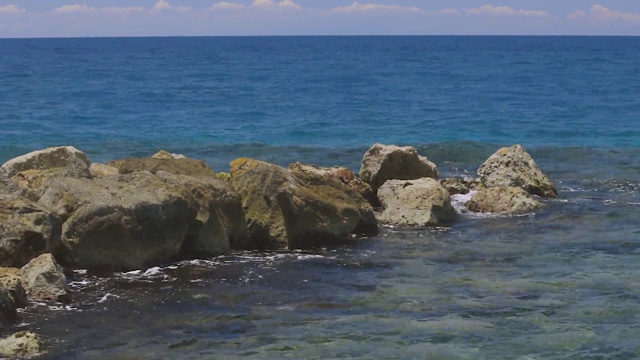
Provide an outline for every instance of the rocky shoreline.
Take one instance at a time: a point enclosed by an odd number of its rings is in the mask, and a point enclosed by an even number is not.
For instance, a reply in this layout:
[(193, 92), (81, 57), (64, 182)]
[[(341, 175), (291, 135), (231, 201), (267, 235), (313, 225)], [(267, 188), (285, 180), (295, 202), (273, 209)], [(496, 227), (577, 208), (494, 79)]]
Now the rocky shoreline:
[[(205, 258), (233, 250), (276, 249), (309, 249), (326, 245), (346, 243), (377, 234), (378, 225), (400, 227), (453, 226), (459, 216), (450, 199), (464, 193), (466, 211), (511, 214), (530, 212), (545, 205), (542, 199), (558, 197), (555, 187), (520, 145), (500, 149), (478, 168), (478, 179), (439, 179), (438, 167), (411, 147), (375, 144), (364, 154), (358, 177), (345, 167), (324, 168), (295, 162), (287, 168), (254, 159), (240, 158), (230, 162), (230, 172), (214, 172), (203, 161), (161, 151), (151, 157), (115, 160), (107, 164), (91, 163), (84, 153), (71, 146), (43, 149), (9, 160), (0, 169), (0, 322), (6, 326), (20, 320), (15, 308), (26, 307), (30, 301), (73, 302), (73, 295), (68, 289), (63, 270), (83, 269), (110, 271), (140, 269), (179, 260)], [(0, 342), (0, 356), (31, 356), (42, 351), (37, 334), (22, 331)]]

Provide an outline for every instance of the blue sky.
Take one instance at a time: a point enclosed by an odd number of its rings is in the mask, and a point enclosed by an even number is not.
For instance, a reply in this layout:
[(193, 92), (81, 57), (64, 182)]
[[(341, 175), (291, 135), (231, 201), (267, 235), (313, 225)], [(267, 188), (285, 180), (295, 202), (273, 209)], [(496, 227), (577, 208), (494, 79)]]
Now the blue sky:
[(400, 34), (448, 34), (581, 35), (640, 35), (640, 1), (634, 0), (514, 0), (493, 1), (457, 0), (271, 0), (16, 0), (0, 0), (0, 38), (15, 37), (148, 36), (193, 35), (307, 35)]

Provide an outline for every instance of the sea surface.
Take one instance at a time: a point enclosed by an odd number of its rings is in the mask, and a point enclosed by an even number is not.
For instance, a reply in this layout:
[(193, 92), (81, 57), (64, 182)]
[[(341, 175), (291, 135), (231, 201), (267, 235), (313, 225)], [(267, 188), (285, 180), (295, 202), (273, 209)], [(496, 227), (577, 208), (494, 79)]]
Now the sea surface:
[(374, 143), (412, 145), (438, 165), (441, 176), (474, 176), (478, 166), (500, 147), (521, 143), (556, 185), (561, 196), (539, 211), (519, 216), (490, 216), (467, 213), (451, 228), (382, 229), (380, 235), (345, 246), (312, 251), (240, 252), (114, 275), (94, 275), (78, 269), (68, 277), (77, 302), (66, 307), (34, 304), (23, 312), (23, 323), (4, 332), (29, 329), (44, 336), (51, 359), (602, 359), (632, 359), (640, 357), (640, 37), (452, 37), (228, 37), (54, 39), (0, 39), (0, 163), (21, 154), (48, 146), (75, 145), (97, 163), (130, 156), (148, 156), (161, 149), (203, 159), (216, 171), (227, 171), (230, 159), (249, 156), (283, 165), (296, 161), (326, 166), (342, 165), (358, 171), (363, 153)]

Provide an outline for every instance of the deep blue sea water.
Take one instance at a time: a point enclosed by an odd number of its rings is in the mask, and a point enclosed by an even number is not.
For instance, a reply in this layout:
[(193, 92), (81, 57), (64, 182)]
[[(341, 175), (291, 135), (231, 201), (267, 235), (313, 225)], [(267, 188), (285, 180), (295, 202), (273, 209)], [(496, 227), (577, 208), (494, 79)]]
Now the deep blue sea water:
[(70, 311), (26, 310), (24, 328), (36, 329), (49, 342), (51, 358), (316, 358), (623, 359), (640, 357), (640, 37), (396, 37), (261, 37), (191, 38), (0, 39), (0, 163), (29, 151), (56, 145), (74, 145), (98, 163), (129, 156), (149, 156), (161, 148), (207, 161), (217, 171), (226, 171), (231, 158), (249, 156), (285, 165), (295, 161), (326, 165), (345, 165), (357, 171), (364, 151), (374, 142), (414, 146), (438, 165), (443, 176), (471, 174), (498, 147), (521, 143), (558, 187), (561, 196), (538, 213), (517, 217), (463, 216), (459, 223), (448, 229), (384, 229), (379, 237), (360, 241), (354, 246), (303, 253), (236, 253), (214, 259), (101, 278), (78, 273), (71, 280), (79, 301)]

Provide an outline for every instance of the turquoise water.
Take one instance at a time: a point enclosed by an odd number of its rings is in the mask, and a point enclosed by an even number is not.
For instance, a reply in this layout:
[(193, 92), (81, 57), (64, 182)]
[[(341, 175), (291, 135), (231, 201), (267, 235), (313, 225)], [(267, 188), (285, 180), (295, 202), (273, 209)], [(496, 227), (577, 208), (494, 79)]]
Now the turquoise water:
[(52, 358), (212, 358), (295, 358), (572, 359), (637, 358), (640, 354), (640, 187), (640, 37), (263, 37), (259, 38), (169, 38), (0, 40), (0, 162), (34, 149), (72, 143), (100, 163), (124, 156), (149, 156), (160, 148), (204, 159), (217, 171), (228, 170), (228, 160), (245, 155), (285, 165), (296, 160), (323, 165), (344, 165), (357, 170), (364, 151), (374, 142), (414, 145), (438, 165), (442, 175), (473, 175), (477, 166), (499, 147), (521, 142), (557, 186), (561, 196), (539, 212), (517, 217), (490, 217), (464, 214), (458, 224), (446, 229), (384, 229), (379, 236), (342, 247), (303, 253), (241, 253), (110, 276), (96, 276), (77, 271), (70, 278), (78, 303), (56, 312), (36, 306), (26, 310), (21, 328), (34, 329), (46, 338)]

